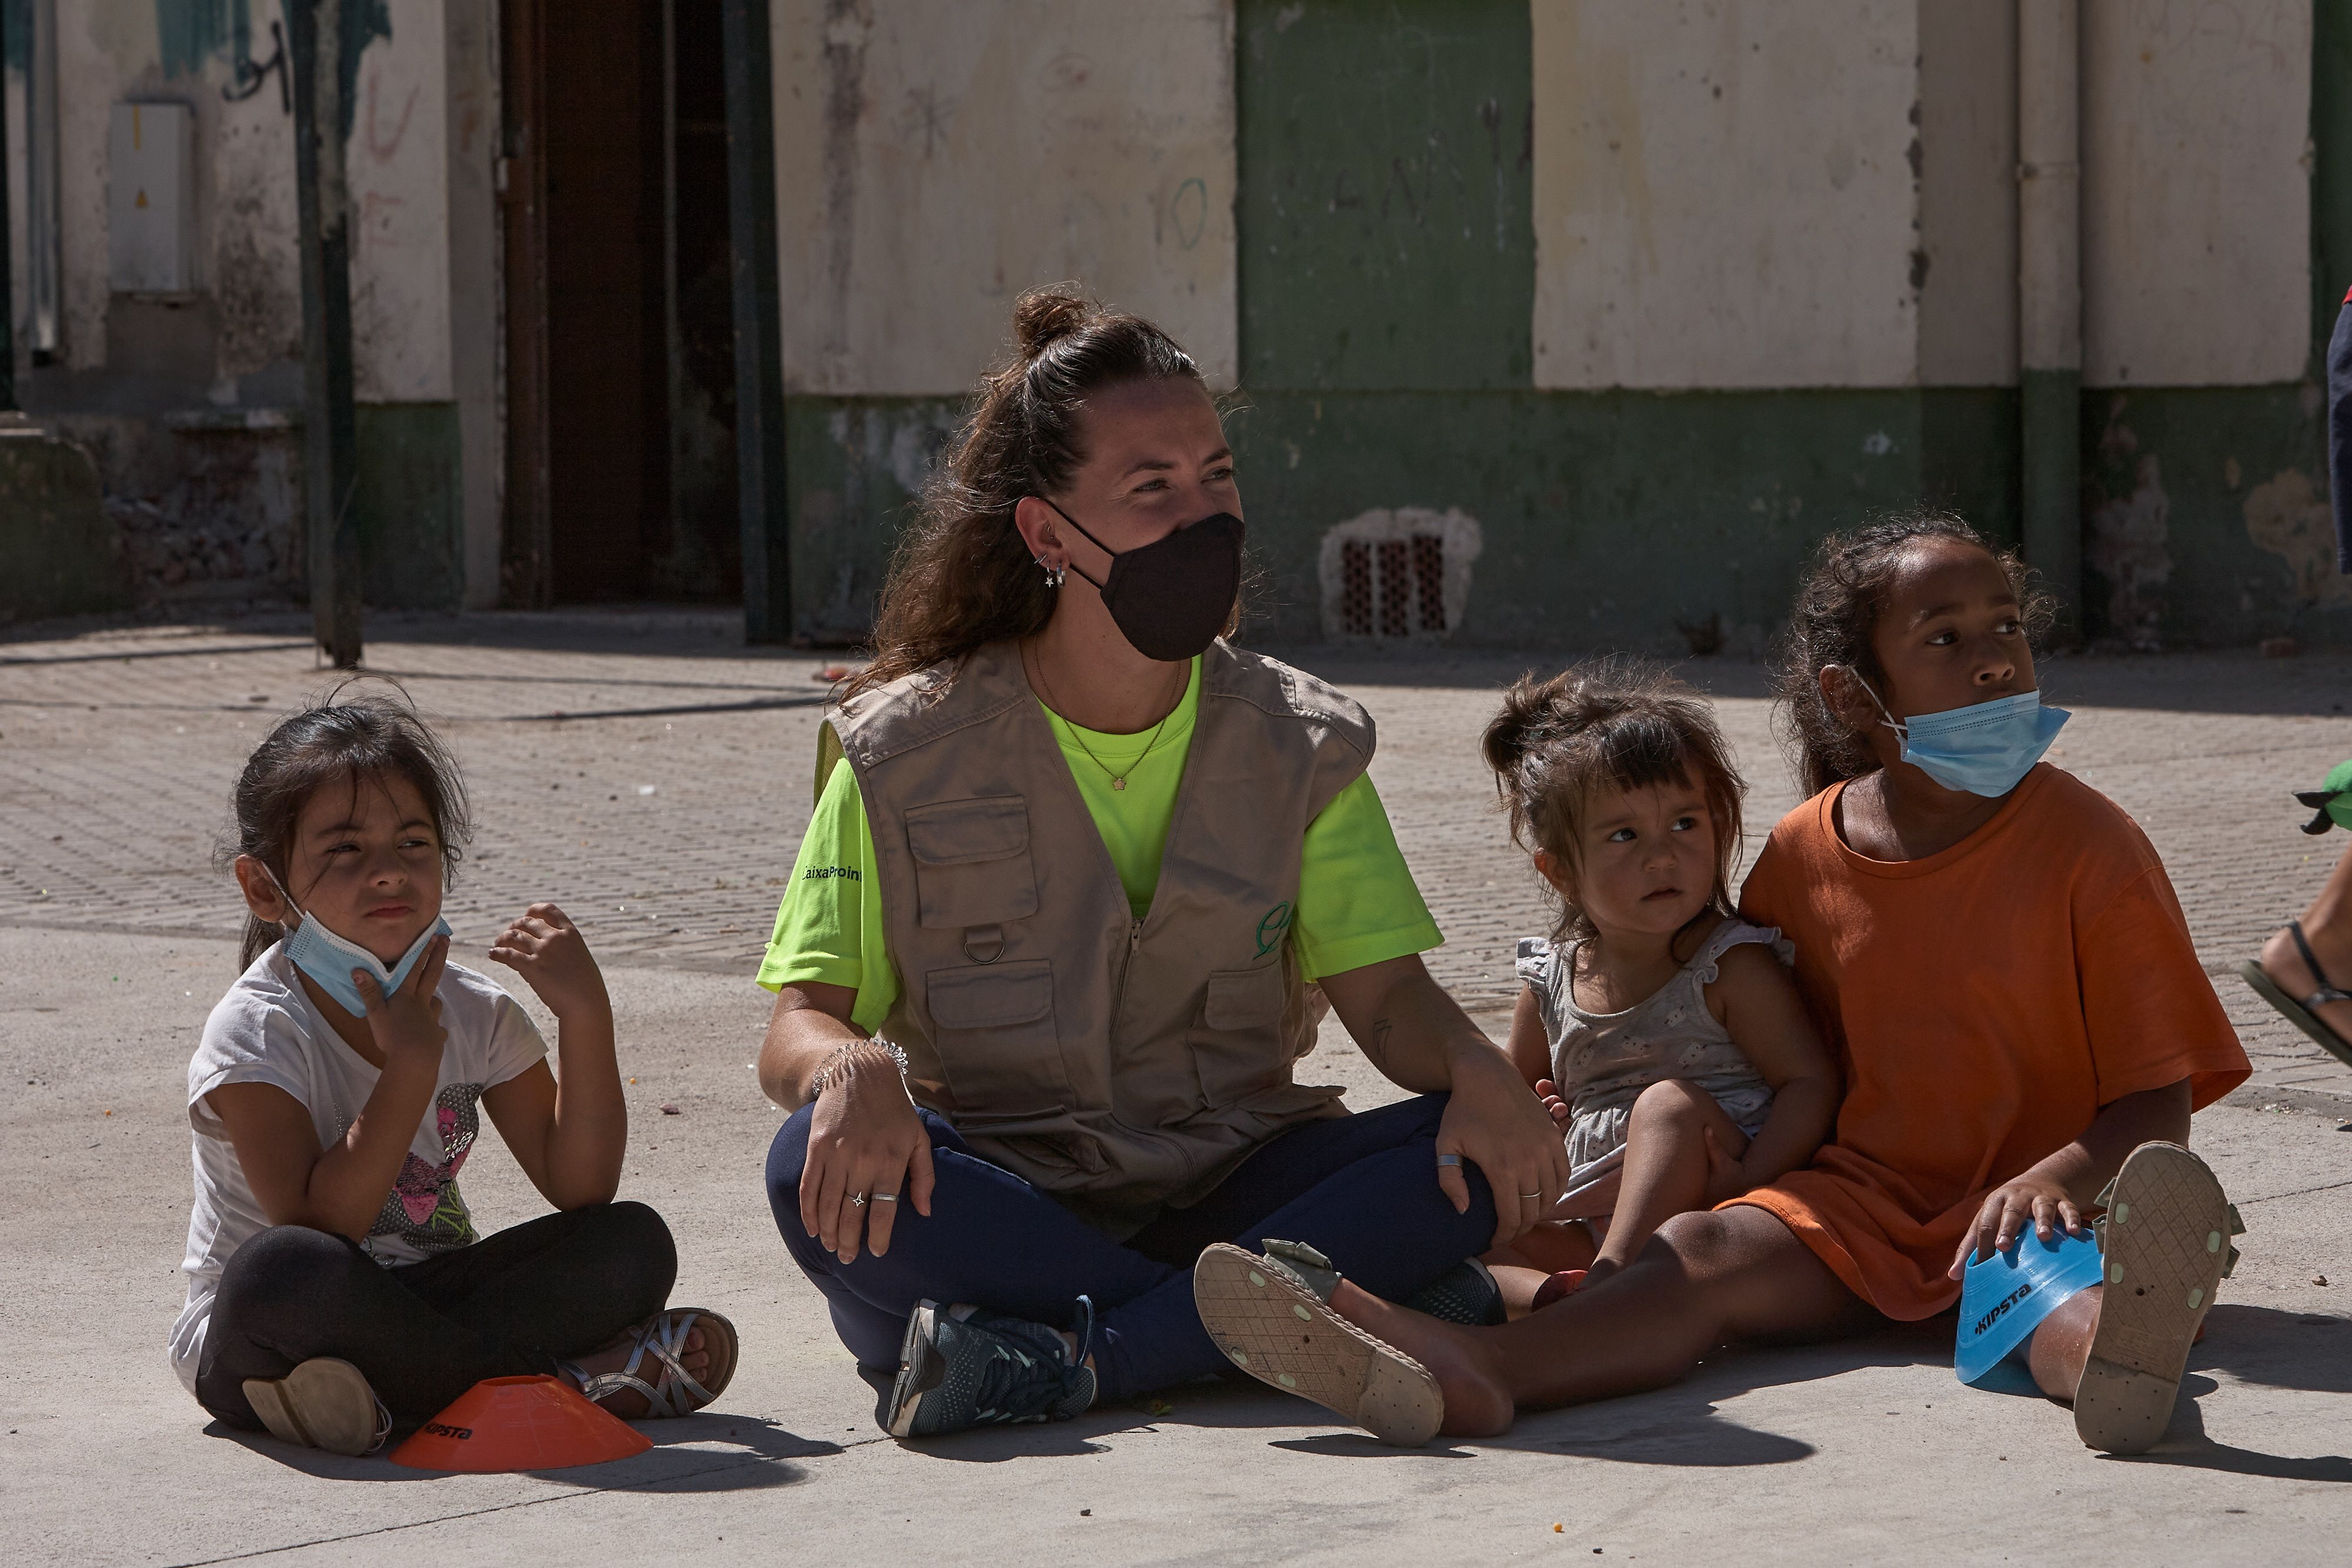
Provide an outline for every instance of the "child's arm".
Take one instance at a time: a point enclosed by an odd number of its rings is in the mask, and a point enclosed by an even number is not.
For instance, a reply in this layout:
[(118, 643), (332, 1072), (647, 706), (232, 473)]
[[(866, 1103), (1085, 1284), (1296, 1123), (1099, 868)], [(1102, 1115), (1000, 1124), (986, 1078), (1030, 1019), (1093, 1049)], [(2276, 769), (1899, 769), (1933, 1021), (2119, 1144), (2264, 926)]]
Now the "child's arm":
[(435, 1093), (446, 1032), (438, 1020), (442, 1006), (436, 993), (446, 966), (447, 941), (437, 937), (407, 981), (387, 999), (362, 971), (356, 978), (367, 1003), (366, 1022), (384, 1061), (375, 1087), (340, 1142), (322, 1151), (310, 1111), (286, 1090), (263, 1082), (232, 1082), (213, 1089), (205, 1099), (222, 1121), (255, 1198), (272, 1225), (297, 1225), (364, 1240), (392, 1190), (404, 1158)]
[(570, 1209), (607, 1202), (617, 1190), (625, 1148), (628, 1115), (618, 1073), (612, 1009), (601, 973), (578, 929), (551, 904), (534, 904), (502, 933), (490, 949), (490, 957), (517, 970), (557, 1018), (561, 1078), (551, 1074), (544, 1061), (483, 1092), (483, 1103), (525, 1174), (555, 1208)]
[(1507, 1048), (1508, 1056), (1557, 1124), (1568, 1122), (1571, 1112), (1550, 1080), (1551, 1065), (1549, 1042), (1533, 986), (1523, 986), (1514, 1014)]
[(2103, 1107), (2084, 1134), (1987, 1195), (1951, 1265), (1948, 1277), (1958, 1281), (1972, 1251), (1981, 1260), (2011, 1248), (2030, 1222), (2042, 1240), (2049, 1240), (2059, 1224), (2076, 1236), (2083, 1232), (2081, 1212), (2091, 1206), (2132, 1151), (2147, 1141), (2188, 1142), (2191, 1110), (2190, 1081), (2185, 1078), (2168, 1085), (2120, 1097)]
[(1507, 1046), (1507, 1054), (1531, 1089), (1550, 1077), (1551, 1066), (1549, 1043), (1533, 986), (1524, 985), (1516, 1004)]
[[(1718, 1159), (1717, 1186), (1738, 1182), (1734, 1191), (1708, 1193), (1715, 1201), (1768, 1183), (1807, 1161), (1830, 1134), (1843, 1090), (1838, 1066), (1818, 1034), (1790, 977), (1769, 946), (1744, 943), (1720, 955), (1717, 979), (1708, 989), (1722, 1007), (1725, 1028), (1775, 1094), (1766, 1119), (1738, 1162)], [(1725, 1167), (1736, 1164), (1737, 1176)]]

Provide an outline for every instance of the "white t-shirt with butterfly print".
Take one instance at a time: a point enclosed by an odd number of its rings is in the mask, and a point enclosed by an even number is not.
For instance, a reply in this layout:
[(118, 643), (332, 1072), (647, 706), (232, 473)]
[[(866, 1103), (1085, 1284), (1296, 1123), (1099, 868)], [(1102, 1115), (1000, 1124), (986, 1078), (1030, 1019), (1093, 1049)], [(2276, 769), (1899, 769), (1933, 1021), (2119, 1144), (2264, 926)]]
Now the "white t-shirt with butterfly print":
[[(194, 1392), (213, 1301), (225, 1265), (244, 1242), (268, 1226), (222, 1123), (205, 1097), (225, 1083), (264, 1082), (280, 1088), (308, 1108), (322, 1149), (341, 1140), (374, 1090), (380, 1071), (346, 1045), (310, 1002), (281, 946), (272, 946), (236, 980), (211, 1013), (189, 1068), (188, 1112), (192, 1128), (194, 1201), (183, 1270), (189, 1277), (187, 1301), (170, 1334), (169, 1358), (183, 1382)], [(478, 1237), (456, 1180), (478, 1134), (479, 1095), (527, 1071), (547, 1054), (543, 1039), (523, 1009), (489, 977), (453, 963), (446, 966), (437, 991), (446, 1035), (434, 1101), (420, 1124), (391, 1194), (362, 1247), (382, 1265), (405, 1264), (476, 1241)]]

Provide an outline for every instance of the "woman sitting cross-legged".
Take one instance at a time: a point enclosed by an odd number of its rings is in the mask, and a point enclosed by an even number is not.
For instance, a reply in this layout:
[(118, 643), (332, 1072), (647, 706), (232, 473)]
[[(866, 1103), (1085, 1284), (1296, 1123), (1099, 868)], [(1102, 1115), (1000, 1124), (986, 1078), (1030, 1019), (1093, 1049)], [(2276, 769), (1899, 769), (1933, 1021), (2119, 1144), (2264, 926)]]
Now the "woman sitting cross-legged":
[[(1062, 1417), (1223, 1368), (1194, 1310), (1190, 1266), (1207, 1242), (1302, 1237), (1388, 1293), (1487, 1291), (1465, 1315), (1500, 1310), (1472, 1255), (1520, 1235), (1561, 1193), (1568, 1166), (1550, 1120), (1511, 1064), (1429, 977), (1418, 955), (1440, 941), (1368, 777), (1373, 726), (1355, 702), (1295, 669), (1234, 646), (1243, 525), (1232, 454), (1193, 361), (1150, 323), (1050, 292), (1020, 303), (1017, 356), (989, 381), (883, 591), (876, 656), (827, 726), (819, 795), (760, 978), (779, 993), (760, 1066), (762, 1089), (790, 1112), (769, 1156), (767, 1189), (784, 1241), (880, 1396), (877, 1423), (898, 1437)], [(1371, 1061), (1416, 1098), (1359, 1115), (1292, 1073), (1317, 1039), (1317, 985)]]

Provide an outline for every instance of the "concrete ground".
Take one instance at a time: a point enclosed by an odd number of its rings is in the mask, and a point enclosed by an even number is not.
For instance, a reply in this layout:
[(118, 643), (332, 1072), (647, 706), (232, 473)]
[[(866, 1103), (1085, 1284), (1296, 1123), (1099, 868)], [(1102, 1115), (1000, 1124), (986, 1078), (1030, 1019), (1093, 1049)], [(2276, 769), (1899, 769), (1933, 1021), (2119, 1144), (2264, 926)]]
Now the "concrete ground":
[[(2352, 752), (2352, 657), (2190, 656), (2053, 664), (2047, 686), (2077, 714), (2057, 758), (2129, 807), (2165, 853), (2215, 981), (2258, 1066), (2254, 1082), (2199, 1118), (2197, 1136), (2251, 1227), (2166, 1446), (2140, 1460), (2100, 1458), (2079, 1447), (2067, 1414), (2032, 1396), (1963, 1389), (1950, 1376), (1950, 1318), (1842, 1346), (1724, 1354), (1673, 1390), (1524, 1419), (1507, 1438), (1402, 1453), (1380, 1448), (1255, 1385), (1200, 1385), (1071, 1422), (903, 1447), (876, 1435), (867, 1394), (772, 1232), (757, 1175), (777, 1117), (748, 1071), (767, 1006), (749, 979), (808, 809), (819, 660), (744, 651), (730, 617), (661, 614), (377, 619), (370, 662), (398, 675), (454, 743), (472, 784), (480, 832), (449, 909), (463, 954), (530, 898), (553, 897), (580, 919), (609, 970), (636, 1115), (625, 1193), (659, 1207), (678, 1232), (681, 1301), (725, 1311), (743, 1330), (744, 1364), (713, 1413), (645, 1427), (656, 1448), (614, 1466), (532, 1475), (449, 1478), (291, 1449), (209, 1426), (164, 1364), (189, 1199), (184, 1068), (204, 1016), (235, 972), (236, 900), (210, 860), (235, 768), (272, 718), (330, 684), (290, 617), (194, 628), (37, 628), (0, 645), (0, 1127), (33, 1198), (0, 1218), (0, 1322), (12, 1354), (0, 1391), (0, 1474), (10, 1562), (754, 1560), (1151, 1562), (1432, 1560), (2343, 1562), (2352, 1532), (2352, 1077), (2267, 1013), (2230, 970), (2307, 896), (2346, 841), (2300, 838), (2288, 794)], [(1486, 1017), (1508, 1001), (1508, 941), (1544, 924), (1530, 875), (1505, 844), (1471, 746), (1497, 682), (1544, 656), (1389, 661), (1307, 651), (1300, 660), (1358, 694), (1382, 726), (1376, 779), (1448, 941), (1433, 967)], [(1751, 824), (1760, 831), (1793, 800), (1754, 667), (1699, 662), (1751, 780)], [(468, 1164), (467, 1193), (486, 1227), (514, 1223), (541, 1207), (510, 1162), (490, 1150)], [(1340, 1038), (1307, 1065), (1366, 1106), (1391, 1096)]]

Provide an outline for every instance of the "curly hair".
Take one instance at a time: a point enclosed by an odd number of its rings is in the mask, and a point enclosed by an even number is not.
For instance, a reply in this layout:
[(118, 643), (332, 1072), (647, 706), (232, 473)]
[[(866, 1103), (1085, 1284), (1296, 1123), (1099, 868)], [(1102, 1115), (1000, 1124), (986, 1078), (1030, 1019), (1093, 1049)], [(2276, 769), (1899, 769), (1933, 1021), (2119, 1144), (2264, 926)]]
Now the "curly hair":
[(2035, 587), (2029, 570), (2016, 550), (1990, 542), (1957, 514), (1930, 507), (1889, 515), (1850, 533), (1829, 535), (1822, 540), (1801, 585), (1771, 671), (1776, 719), (1790, 762), (1807, 796), (1876, 769), (1878, 765), (1864, 735), (1852, 729), (1822, 697), (1819, 674), (1828, 665), (1846, 666), (1883, 691), (1885, 676), (1873, 647), (1873, 634), (1892, 585), (1916, 548), (1933, 540), (1948, 540), (1982, 549), (2000, 567), (2017, 597), (2029, 639), (2036, 642), (2053, 622), (2055, 602)]
[(845, 687), (843, 699), (919, 671), (956, 661), (989, 642), (1031, 635), (1042, 630), (1052, 616), (1055, 591), (1032, 559), (1013, 517), (1021, 498), (1060, 492), (1085, 459), (1081, 417), (1087, 399), (1108, 389), (1135, 382), (1184, 379), (1207, 388), (1193, 360), (1162, 329), (1138, 316), (1107, 308), (1065, 284), (1026, 292), (1013, 309), (1014, 353), (983, 381), (971, 413), (924, 488), (917, 520), (897, 549), (881, 594), (872, 633), (873, 661)]
[[(1481, 740), (1482, 756), (1495, 774), (1498, 797), (1507, 812), (1513, 841), (1527, 852), (1545, 851), (1574, 874), (1580, 867), (1581, 821), (1603, 795), (1675, 783), (1696, 787), (1704, 796), (1716, 829), (1715, 877), (1707, 909), (1731, 914), (1730, 879), (1742, 842), (1741, 802), (1746, 789), (1705, 698), (1657, 665), (1633, 658), (1615, 657), (1575, 666), (1546, 680), (1528, 673), (1505, 692), (1503, 708), (1487, 725)], [(1571, 897), (1563, 896), (1553, 941), (1591, 938), (1596, 933), (1588, 915)]]
[[(221, 845), (217, 858), (225, 867), (240, 856), (252, 855), (266, 866), (289, 898), (299, 895), (291, 884), (290, 859), (301, 811), (318, 789), (341, 784), (355, 790), (362, 781), (404, 780), (418, 791), (441, 848), (444, 886), (450, 884), (472, 830), (466, 789), (453, 758), (411, 706), (396, 683), (383, 681), (392, 690), (350, 692), (351, 681), (337, 686), (323, 702), (284, 719), (261, 741), (247, 762), (232, 792), (234, 834)], [(239, 964), (247, 967), (283, 933), (247, 913)]]

